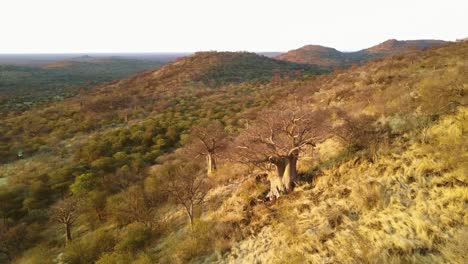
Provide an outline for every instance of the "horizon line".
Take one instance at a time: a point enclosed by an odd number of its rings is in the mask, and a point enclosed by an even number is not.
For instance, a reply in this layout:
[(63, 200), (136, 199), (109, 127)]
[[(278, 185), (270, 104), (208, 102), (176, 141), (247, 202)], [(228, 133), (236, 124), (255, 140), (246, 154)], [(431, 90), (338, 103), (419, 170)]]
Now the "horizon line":
[[(0, 56), (9, 55), (58, 55), (85, 54), (83, 55), (92, 54), (157, 54), (191, 54), (199, 52), (208, 52), (212, 51), (219, 52), (241, 52), (264, 53), (285, 53), (289, 51), (301, 48), (305, 46), (312, 45), (322, 46), (324, 47), (337, 49), (335, 47), (318, 44), (308, 43), (310, 44), (304, 44), (298, 47), (282, 51), (278, 50), (259, 50), (255, 51), (245, 50), (233, 50), (211, 49), (205, 49), (193, 51), (85, 51), (53, 52), (0, 52)], [(355, 52), (375, 46), (383, 43), (390, 40), (404, 41), (425, 40), (437, 40), (449, 42), (456, 42), (460, 40), (467, 39), (465, 38), (457, 38), (453, 40), (442, 39), (432, 38), (410, 39), (402, 39), (390, 38), (373, 45), (373, 46), (361, 48), (356, 50), (338, 49), (337, 50), (344, 53), (349, 52)]]

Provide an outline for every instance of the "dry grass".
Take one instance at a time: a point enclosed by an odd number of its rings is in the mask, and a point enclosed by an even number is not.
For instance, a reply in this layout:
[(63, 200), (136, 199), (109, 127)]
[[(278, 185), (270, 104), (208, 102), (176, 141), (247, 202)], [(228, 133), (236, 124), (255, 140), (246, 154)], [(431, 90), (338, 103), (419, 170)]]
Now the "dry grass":
[[(416, 141), (403, 147), (393, 146), (398, 151), (378, 156), (376, 160), (354, 159), (335, 166), (325, 171), (323, 175), (314, 180), (312, 190), (306, 186), (299, 188), (289, 197), (285, 197), (273, 205), (269, 216), (273, 218), (272, 224), (235, 245), (229, 254), (218, 259), (219, 263), (430, 263), (462, 263), (466, 260), (468, 215), (466, 213), (468, 198), (468, 182), (466, 162), (467, 146), (467, 109), (463, 108), (456, 114), (448, 116), (429, 129), (428, 143), (422, 144)], [(453, 162), (453, 156), (463, 158)]]
[[(232, 177), (227, 177), (222, 179), (218, 179), (217, 186), (210, 190), (207, 196), (201, 217), (197, 219), (193, 227), (187, 226), (181, 228), (176, 231), (169, 233), (159, 241), (155, 250), (157, 253), (157, 258), (163, 263), (174, 263), (201, 262), (210, 263), (222, 257), (235, 243), (254, 233), (259, 230), (268, 223), (267, 219), (261, 217), (270, 215), (264, 212), (265, 206), (255, 206), (259, 203), (258, 198), (268, 190), (268, 186), (263, 177), (237, 177), (239, 169), (231, 171), (226, 172)], [(222, 168), (221, 168), (214, 177), (227, 168)], [(175, 218), (184, 218), (183, 213)], [(174, 217), (174, 212), (168, 212)], [(173, 218), (172, 223), (178, 220)]]

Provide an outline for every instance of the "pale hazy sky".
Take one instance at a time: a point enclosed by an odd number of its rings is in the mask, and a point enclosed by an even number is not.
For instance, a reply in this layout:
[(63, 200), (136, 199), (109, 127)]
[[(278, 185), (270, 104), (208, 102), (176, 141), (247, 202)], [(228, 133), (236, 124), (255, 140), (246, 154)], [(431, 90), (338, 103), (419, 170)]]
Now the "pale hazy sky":
[(0, 53), (133, 52), (165, 52), (211, 50), (285, 51), (297, 48), (307, 44), (319, 44), (347, 51), (357, 50), (371, 46), (390, 38), (403, 39), (424, 39), (428, 38), (450, 40), (468, 37), (468, 0), (462, 0), (344, 0), (340, 1), (336, 0), (288, 0), (284, 1), (266, 0), (169, 0), (163, 1), (151, 0), (0, 0)]

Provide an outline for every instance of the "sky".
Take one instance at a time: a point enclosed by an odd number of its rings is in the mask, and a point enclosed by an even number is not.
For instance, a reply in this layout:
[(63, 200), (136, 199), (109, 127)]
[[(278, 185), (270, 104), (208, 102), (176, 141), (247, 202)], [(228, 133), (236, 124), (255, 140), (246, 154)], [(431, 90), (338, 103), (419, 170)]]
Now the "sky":
[(189, 52), (205, 50), (250, 51), (286, 51), (310, 44), (317, 44), (336, 48), (342, 51), (354, 51), (372, 46), (391, 38), (402, 40), (407, 39), (436, 39), (451, 40), (468, 37), (468, 1), (464, 0), (322, 0), (288, 0), (284, 1), (264, 0), (108, 0), (0, 0), (0, 53), (80, 53), (103, 52)]

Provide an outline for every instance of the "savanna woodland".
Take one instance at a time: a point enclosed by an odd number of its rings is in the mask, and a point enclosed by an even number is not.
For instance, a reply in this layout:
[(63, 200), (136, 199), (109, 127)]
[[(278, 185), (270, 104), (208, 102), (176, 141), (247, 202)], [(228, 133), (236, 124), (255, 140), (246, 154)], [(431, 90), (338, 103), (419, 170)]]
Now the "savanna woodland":
[[(4, 107), (0, 120), (0, 263), (67, 263), (71, 264), (158, 263), (466, 263), (468, 256), (468, 104), (468, 41), (380, 56), (375, 56), (361, 63), (336, 68), (297, 63), (244, 52), (200, 52), (121, 80), (103, 77), (108, 83), (77, 90), (60, 100), (47, 100), (26, 108)], [(84, 85), (82, 81), (66, 80), (62, 82)]]

